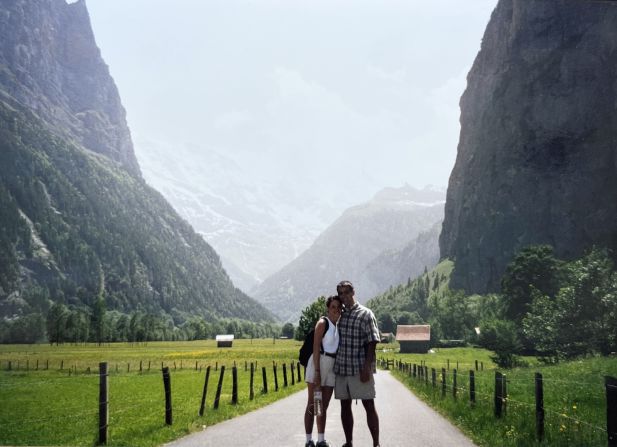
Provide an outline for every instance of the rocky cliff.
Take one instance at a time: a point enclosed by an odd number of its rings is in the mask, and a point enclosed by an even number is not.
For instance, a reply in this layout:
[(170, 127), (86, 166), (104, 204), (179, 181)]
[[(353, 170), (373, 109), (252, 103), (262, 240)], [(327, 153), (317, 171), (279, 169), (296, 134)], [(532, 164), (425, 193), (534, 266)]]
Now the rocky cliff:
[(3, 0), (0, 9), (0, 99), (10, 104), (20, 104), (32, 111), (60, 136), (73, 140), (89, 150), (102, 154), (117, 162), (134, 175), (141, 175), (134, 152), (124, 110), (114, 82), (96, 44), (84, 0), (69, 4), (64, 0), (33, 1), (29, 0)]
[(473, 292), (495, 291), (505, 267), (519, 249), (530, 244), (547, 243), (553, 245), (558, 256), (567, 258), (579, 255), (594, 244), (617, 249), (617, 91), (617, 6), (615, 2), (558, 0), (500, 0), (487, 27), (480, 51), (468, 76), (468, 86), (461, 100), (461, 131), (456, 162), (449, 181), (443, 229), (440, 238), (441, 257), (454, 259), (456, 264), (450, 286)]
[(134, 156), (129, 132), (118, 93), (95, 44), (83, 1), (69, 5), (63, 0), (2, 0), (0, 4), (0, 341), (4, 323), (11, 322), (12, 328), (21, 327), (18, 321), (41, 322), (56, 302), (89, 316), (102, 300), (106, 308), (118, 316), (145, 314), (162, 316), (165, 321), (179, 325), (195, 315), (212, 322), (224, 318), (240, 318), (254, 322), (272, 322), (275, 318), (265, 308), (236, 288), (227, 275), (217, 254), (189, 224), (181, 218), (159, 193), (144, 182)]

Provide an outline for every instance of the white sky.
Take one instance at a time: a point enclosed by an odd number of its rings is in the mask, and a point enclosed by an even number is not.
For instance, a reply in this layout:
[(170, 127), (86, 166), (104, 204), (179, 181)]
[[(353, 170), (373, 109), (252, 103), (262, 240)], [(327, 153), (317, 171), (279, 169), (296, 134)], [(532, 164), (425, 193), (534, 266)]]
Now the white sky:
[[(465, 78), (479, 49), (483, 32), (497, 0), (343, 0), (86, 0), (97, 42), (118, 86), (135, 142), (153, 140), (167, 145), (190, 144), (198, 150), (215, 151), (234, 159), (255, 176), (247, 181), (274, 180), (297, 196), (318, 195), (344, 208), (370, 198), (380, 188), (406, 183), (418, 187), (431, 184), (445, 187), (455, 159), (459, 130), (459, 99), (465, 87)], [(146, 142), (135, 146), (140, 162), (148, 155)]]

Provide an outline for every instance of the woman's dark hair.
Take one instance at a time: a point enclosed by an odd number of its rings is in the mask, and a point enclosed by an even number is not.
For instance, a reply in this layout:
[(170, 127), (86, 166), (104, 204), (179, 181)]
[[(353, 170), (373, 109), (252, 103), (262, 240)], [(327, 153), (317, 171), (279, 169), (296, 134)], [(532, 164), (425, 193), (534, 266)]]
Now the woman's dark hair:
[(337, 295), (331, 295), (333, 296), (329, 296), (326, 300), (326, 307), (329, 308), (333, 300), (337, 300), (342, 307), (342, 302), (339, 296)]

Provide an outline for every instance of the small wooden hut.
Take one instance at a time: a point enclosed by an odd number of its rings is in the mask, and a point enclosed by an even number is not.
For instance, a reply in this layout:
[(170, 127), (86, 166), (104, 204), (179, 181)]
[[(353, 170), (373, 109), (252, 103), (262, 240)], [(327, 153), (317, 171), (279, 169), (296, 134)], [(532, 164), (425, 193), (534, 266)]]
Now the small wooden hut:
[(427, 353), (430, 348), (430, 325), (397, 325), (396, 338), (400, 345), (400, 353)]
[(224, 335), (216, 335), (217, 347), (221, 348), (222, 347), (232, 347), (232, 344), (234, 339), (234, 335), (232, 334), (228, 334)]

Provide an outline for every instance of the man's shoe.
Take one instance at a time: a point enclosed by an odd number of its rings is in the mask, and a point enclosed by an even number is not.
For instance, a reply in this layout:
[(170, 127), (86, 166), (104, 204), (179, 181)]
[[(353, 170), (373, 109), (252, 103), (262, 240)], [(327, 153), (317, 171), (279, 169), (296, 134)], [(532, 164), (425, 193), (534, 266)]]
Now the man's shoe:
[(324, 440), (325, 441), (319, 441), (316, 445), (316, 447), (330, 447), (329, 443), (328, 442)]
[(312, 440), (305, 442), (305, 447), (316, 447), (313, 441)]

